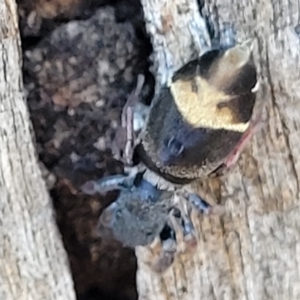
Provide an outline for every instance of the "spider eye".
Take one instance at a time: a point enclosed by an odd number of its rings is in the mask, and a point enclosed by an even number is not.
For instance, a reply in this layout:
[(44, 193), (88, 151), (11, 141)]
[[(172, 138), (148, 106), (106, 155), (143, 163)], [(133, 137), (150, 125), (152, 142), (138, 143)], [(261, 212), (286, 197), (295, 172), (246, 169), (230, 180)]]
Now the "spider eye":
[(177, 157), (183, 152), (184, 148), (184, 147), (181, 142), (176, 139), (173, 136), (172, 138), (165, 140), (165, 144), (170, 152), (171, 155)]

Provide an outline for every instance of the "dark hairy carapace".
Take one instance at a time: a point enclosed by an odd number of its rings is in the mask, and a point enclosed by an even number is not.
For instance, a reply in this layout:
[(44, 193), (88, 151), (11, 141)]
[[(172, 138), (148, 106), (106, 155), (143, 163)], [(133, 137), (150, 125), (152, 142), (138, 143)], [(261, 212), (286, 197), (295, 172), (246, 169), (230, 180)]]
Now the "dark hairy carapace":
[(222, 164), (239, 143), (245, 133), (249, 128), (255, 102), (257, 78), (256, 70), (251, 58), (251, 47), (248, 42), (231, 48), (212, 50), (206, 53), (199, 58), (188, 63), (176, 72), (168, 84), (161, 89), (158, 95), (153, 101), (148, 121), (142, 136), (142, 142), (136, 148), (138, 155), (146, 166), (173, 183), (186, 183), (203, 176), (208, 176)]

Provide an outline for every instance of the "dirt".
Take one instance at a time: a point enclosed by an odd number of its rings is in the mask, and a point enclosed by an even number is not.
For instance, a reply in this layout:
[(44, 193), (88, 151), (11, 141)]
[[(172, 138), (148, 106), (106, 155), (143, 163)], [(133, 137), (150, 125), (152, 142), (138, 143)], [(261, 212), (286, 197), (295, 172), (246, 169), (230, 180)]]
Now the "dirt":
[(124, 248), (113, 240), (102, 240), (97, 233), (96, 224), (103, 209), (116, 199), (118, 193), (109, 193), (106, 197), (82, 195), (79, 188), (85, 181), (100, 178), (105, 175), (122, 172), (122, 165), (111, 157), (111, 143), (120, 122), (121, 109), (136, 83), (137, 75), (141, 73), (146, 76), (146, 85), (142, 97), (144, 101), (149, 101), (153, 94), (154, 79), (149, 72), (149, 56), (151, 52), (151, 45), (144, 28), (142, 9), (138, 1), (78, 0), (19, 0), (20, 27), (24, 62), (23, 66), (25, 89), (36, 139), (36, 145), (42, 170), (56, 209), (57, 220), (70, 261), (77, 294), (80, 300), (97, 299), (132, 300), (137, 298), (135, 283), (136, 261), (133, 250)]

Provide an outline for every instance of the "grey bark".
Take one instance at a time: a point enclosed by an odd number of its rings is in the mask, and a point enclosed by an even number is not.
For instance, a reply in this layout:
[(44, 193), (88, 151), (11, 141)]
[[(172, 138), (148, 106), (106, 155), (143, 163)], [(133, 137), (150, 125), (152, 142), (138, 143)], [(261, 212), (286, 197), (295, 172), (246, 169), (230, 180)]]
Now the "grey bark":
[[(279, 299), (300, 299), (300, 215), (299, 202), (300, 144), (300, 79), (299, 1), (285, 1), (207, 0), (201, 14), (207, 15), (217, 30), (223, 32), (222, 41), (228, 38), (226, 28), (236, 30), (236, 40), (255, 39), (254, 58), (262, 85), (258, 99), (266, 105), (263, 126), (242, 156), (237, 165), (230, 173), (222, 178), (220, 186), (211, 181), (205, 182), (202, 187), (197, 187), (225, 206), (227, 212), (222, 216), (203, 217), (194, 220), (199, 234), (199, 245), (195, 255), (188, 257), (180, 256), (171, 269), (161, 276), (151, 272), (143, 262), (148, 254), (145, 248), (136, 249), (139, 267), (137, 277), (139, 300), (186, 299), (236, 299)], [(195, 51), (202, 53), (209, 42), (205, 41), (207, 32), (202, 27), (202, 23), (195, 0), (142, 0), (147, 28), (153, 43), (157, 78), (161, 85), (170, 74), (169, 67), (176, 69), (193, 56)], [(197, 42), (197, 32), (205, 38)]]
[(38, 164), (30, 129), (29, 115), (23, 93), (23, 86), (21, 68), (21, 59), (20, 42), (15, 0), (0, 0), (0, 7), (0, 150), (0, 296), (0, 300), (39, 300), (52, 299), (71, 300), (75, 299), (75, 295), (67, 257), (54, 219), (52, 205), (44, 182)]

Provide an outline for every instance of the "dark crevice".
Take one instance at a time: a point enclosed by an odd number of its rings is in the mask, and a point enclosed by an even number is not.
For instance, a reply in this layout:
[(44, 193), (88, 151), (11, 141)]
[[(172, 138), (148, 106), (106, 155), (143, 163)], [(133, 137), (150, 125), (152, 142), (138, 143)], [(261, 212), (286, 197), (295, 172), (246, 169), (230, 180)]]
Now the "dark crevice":
[[(19, 19), (23, 57), (23, 75), (24, 85), (27, 91), (27, 101), (34, 130), (39, 160), (57, 180), (50, 192), (55, 212), (56, 219), (69, 260), (78, 300), (91, 300), (95, 299), (108, 300), (137, 300), (135, 280), (137, 266), (134, 251), (120, 246), (112, 241), (105, 241), (96, 235), (97, 222), (102, 210), (116, 199), (117, 194), (113, 193), (103, 196), (87, 197), (81, 194), (79, 188), (84, 182), (101, 178), (105, 174), (121, 173), (122, 164), (114, 160), (109, 149), (100, 150), (94, 146), (99, 138), (114, 135), (111, 122), (117, 119), (116, 113), (124, 103), (128, 95), (136, 84), (136, 76), (140, 73), (145, 75), (145, 86), (141, 100), (149, 104), (153, 96), (155, 80), (149, 69), (151, 63), (149, 57), (152, 52), (151, 42), (146, 32), (141, 3), (137, 0), (97, 0), (89, 1), (74, 14), (70, 16), (59, 14), (53, 19), (40, 19), (35, 28), (29, 28), (27, 16), (34, 10), (34, 0), (19, 0), (19, 12), (23, 9)], [(115, 68), (115, 73), (105, 73), (101, 79), (107, 83), (111, 75), (112, 83), (98, 87), (105, 102), (104, 108), (98, 108), (93, 101), (80, 104), (74, 108), (74, 114), (70, 114), (69, 105), (54, 105), (53, 95), (61, 88), (67, 88), (67, 99), (73, 100), (81, 90), (82, 77), (86, 78), (87, 85), (82, 87), (83, 91), (97, 85), (95, 66), (98, 58), (101, 62), (107, 59), (109, 67)], [(93, 34), (105, 37), (92, 46), (78, 34), (78, 39), (63, 40), (66, 35), (63, 26), (71, 21), (86, 21), (97, 27)], [(108, 9), (109, 5), (114, 8), (115, 22), (111, 16), (112, 12), (108, 10), (109, 22), (120, 24), (116, 28), (117, 32), (111, 32), (105, 25), (105, 16), (95, 25), (91, 19), (97, 10)], [(123, 40), (127, 33), (132, 49), (117, 52), (115, 44), (111, 46), (110, 39)], [(120, 52), (125, 63), (123, 67), (114, 67)], [(79, 82), (78, 88), (72, 89), (70, 82)], [(28, 50), (35, 50), (30, 53), (31, 57), (25, 57), (24, 52)], [(79, 49), (89, 49), (97, 54), (84, 52)], [(52, 35), (55, 29), (59, 33), (55, 40)], [(107, 58), (96, 56), (100, 53), (107, 53)], [(69, 64), (68, 58), (74, 58), (74, 65)], [(116, 93), (112, 95), (104, 95), (106, 91)], [(22, 7), (25, 2), (33, 5)], [(173, 233), (165, 231), (169, 238)], [(55, 3), (64, 1), (49, 0)], [(56, 68), (55, 62), (62, 68)], [(73, 24), (79, 27), (83, 24)], [(103, 51), (104, 46), (107, 51)]]

